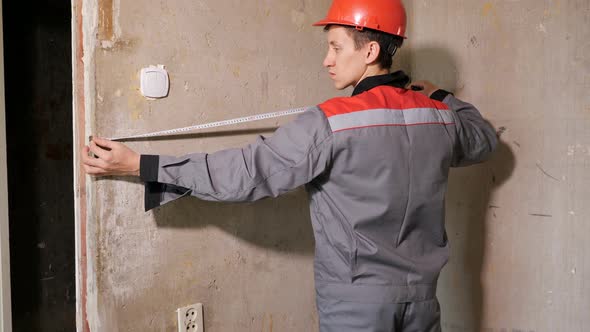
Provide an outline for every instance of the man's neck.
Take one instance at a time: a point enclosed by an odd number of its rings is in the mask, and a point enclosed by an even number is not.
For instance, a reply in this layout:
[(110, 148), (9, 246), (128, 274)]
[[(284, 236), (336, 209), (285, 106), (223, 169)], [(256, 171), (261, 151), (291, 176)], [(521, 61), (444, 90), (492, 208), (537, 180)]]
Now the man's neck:
[(354, 88), (361, 82), (365, 79), (369, 77), (375, 76), (388, 74), (390, 73), (390, 69), (384, 69), (378, 66), (371, 66), (369, 67), (368, 67), (364, 74), (357, 82), (353, 87)]
[(408, 84), (410, 82), (410, 78), (402, 71), (398, 71), (394, 73), (387, 73), (379, 75), (370, 76), (365, 78), (356, 85), (353, 91), (352, 96), (354, 96), (364, 92), (372, 89), (378, 86), (384, 85), (399, 88), (405, 88)]

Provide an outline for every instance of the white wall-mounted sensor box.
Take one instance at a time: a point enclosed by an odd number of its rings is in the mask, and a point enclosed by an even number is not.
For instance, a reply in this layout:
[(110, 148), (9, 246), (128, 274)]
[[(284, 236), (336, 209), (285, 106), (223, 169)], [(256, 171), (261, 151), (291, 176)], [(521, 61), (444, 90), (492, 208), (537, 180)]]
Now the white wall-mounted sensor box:
[(140, 77), (140, 91), (143, 96), (147, 98), (163, 98), (168, 96), (169, 88), (170, 84), (169, 81), (169, 77), (168, 73), (163, 65), (159, 65), (157, 66), (150, 66), (142, 69)]

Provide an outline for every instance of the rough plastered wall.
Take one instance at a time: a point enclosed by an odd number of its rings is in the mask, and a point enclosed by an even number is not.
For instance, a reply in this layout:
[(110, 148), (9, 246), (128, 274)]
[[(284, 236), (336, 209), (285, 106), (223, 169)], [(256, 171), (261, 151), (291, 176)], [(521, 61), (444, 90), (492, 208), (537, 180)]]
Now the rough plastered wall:
[[(453, 255), (441, 278), (439, 291), (445, 331), (584, 331), (590, 324), (590, 259), (583, 253), (588, 252), (590, 181), (590, 123), (589, 2), (585, 0), (519, 1), (415, 1), (406, 1), (410, 14), (409, 41), (401, 54), (402, 66), (416, 78), (427, 78), (476, 104), (501, 132), (502, 144), (490, 163), (453, 171), (449, 188), (447, 226)], [(97, 180), (86, 184), (78, 174), (79, 194), (78, 216), (84, 216), (78, 228), (80, 325), (94, 331), (174, 331), (176, 308), (195, 302), (204, 302), (206, 331), (316, 331), (311, 260), (313, 245), (305, 194), (301, 191), (281, 198), (252, 204), (218, 204), (186, 199), (149, 213), (142, 212), (142, 184), (132, 181)], [(86, 134), (115, 135), (151, 131), (316, 103), (334, 94), (320, 66), (324, 48), (322, 31), (308, 25), (325, 13), (330, 1), (163, 1), (75, 0), (76, 72), (78, 140)], [(133, 148), (145, 153), (180, 154), (241, 146), (261, 133), (269, 134), (276, 120), (218, 133), (130, 143)], [(170, 98), (158, 101), (147, 101), (138, 94), (138, 70), (150, 64), (166, 64), (171, 76)]]
[(415, 78), (430, 79), (478, 106), (500, 131), (502, 143), (491, 161), (483, 165), (452, 171), (447, 204), (447, 229), (452, 248), (451, 260), (443, 272), (439, 285), (439, 295), (443, 312), (444, 331), (528, 332), (533, 331), (587, 331), (590, 324), (590, 241), (590, 171), (590, 4), (589, 0), (461, 1), (416, 1), (406, 1), (410, 12), (410, 39), (404, 54), (404, 62)]
[[(314, 331), (317, 325), (312, 269), (313, 241), (306, 196), (302, 189), (281, 198), (249, 204), (220, 204), (184, 199), (149, 213), (143, 212), (143, 185), (130, 179), (88, 180), (86, 196), (80, 204), (78, 214), (88, 222), (79, 227), (80, 297), (79, 327), (93, 331), (176, 331), (176, 308), (199, 302), (204, 304), (206, 331)], [(328, 8), (329, 0), (240, 1), (236, 0), (202, 1), (183, 0), (161, 1), (152, 0), (132, 1), (76, 1), (74, 10), (79, 21), (73, 25), (78, 39), (78, 79), (77, 109), (85, 108), (85, 115), (78, 115), (78, 128), (85, 121), (85, 133), (108, 137), (166, 129), (319, 103), (334, 95), (332, 85), (321, 65), (325, 49), (325, 37), (321, 29), (310, 27)], [(133, 142), (128, 144), (141, 153), (178, 155), (194, 152), (209, 152), (241, 146), (253, 141), (258, 134), (270, 135), (277, 125), (289, 119), (281, 119), (217, 130), (212, 133)], [(164, 64), (171, 75), (170, 97), (155, 101), (146, 100), (139, 93), (139, 72), (143, 66)]]

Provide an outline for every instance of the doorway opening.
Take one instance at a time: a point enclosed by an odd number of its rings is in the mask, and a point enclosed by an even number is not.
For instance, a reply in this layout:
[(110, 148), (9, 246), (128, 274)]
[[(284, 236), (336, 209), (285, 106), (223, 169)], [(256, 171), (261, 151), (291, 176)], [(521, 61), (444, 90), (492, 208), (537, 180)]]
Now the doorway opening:
[(5, 77), (8, 186), (12, 308), (13, 331), (76, 331), (75, 238), (73, 175), (72, 82), (71, 4), (68, 0), (43, 0), (32, 3), (2, 0), (3, 14)]

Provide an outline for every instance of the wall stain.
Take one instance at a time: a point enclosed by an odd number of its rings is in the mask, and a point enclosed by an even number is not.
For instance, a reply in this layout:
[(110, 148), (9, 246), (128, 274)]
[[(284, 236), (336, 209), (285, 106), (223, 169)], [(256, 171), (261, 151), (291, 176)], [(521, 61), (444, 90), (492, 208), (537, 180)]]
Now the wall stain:
[(121, 51), (130, 52), (134, 50), (137, 44), (137, 40), (132, 40), (134, 39), (126, 40), (118, 39), (116, 40), (109, 40), (101, 41), (101, 47), (104, 49), (109, 49), (112, 51)]
[(561, 4), (560, 0), (554, 0), (553, 3), (552, 9), (547, 8), (547, 9), (544, 10), (544, 14), (543, 15), (544, 19), (548, 19), (554, 16), (556, 16), (560, 14), (561, 12)]
[(500, 21), (500, 19), (495, 6), (490, 2), (488, 2), (483, 5), (481, 16), (484, 17), (491, 17), (493, 26), (498, 32), (502, 32), (502, 27)]
[(99, 18), (98, 29), (98, 34), (99, 40), (103, 41), (107, 40), (110, 41), (114, 40), (113, 14), (113, 0), (99, 0), (98, 3)]
[(273, 332), (273, 317), (271, 313), (269, 316), (269, 332)]
[(211, 48), (212, 46), (212, 36), (211, 32), (208, 32), (204, 34), (205, 38), (205, 39), (208, 47)]
[[(141, 119), (143, 114), (143, 110), (145, 99), (142, 97), (136, 84), (132, 84), (128, 87), (131, 93), (127, 94), (127, 109), (131, 111), (131, 119), (136, 121)], [(134, 81), (139, 79), (133, 78)]]
[(262, 319), (262, 327), (261, 332), (266, 332), (264, 331), (273, 332), (273, 315), (271, 314), (269, 314), (269, 321), (268, 330), (265, 329), (266, 325), (266, 314), (265, 314)]
[(232, 71), (232, 73), (235, 78), (239, 78), (241, 73), (241, 69), (240, 66), (235, 66)]
[(482, 16), (487, 16), (491, 13), (489, 12), (495, 12), (494, 6), (492, 3), (488, 2), (484, 4), (482, 11)]

